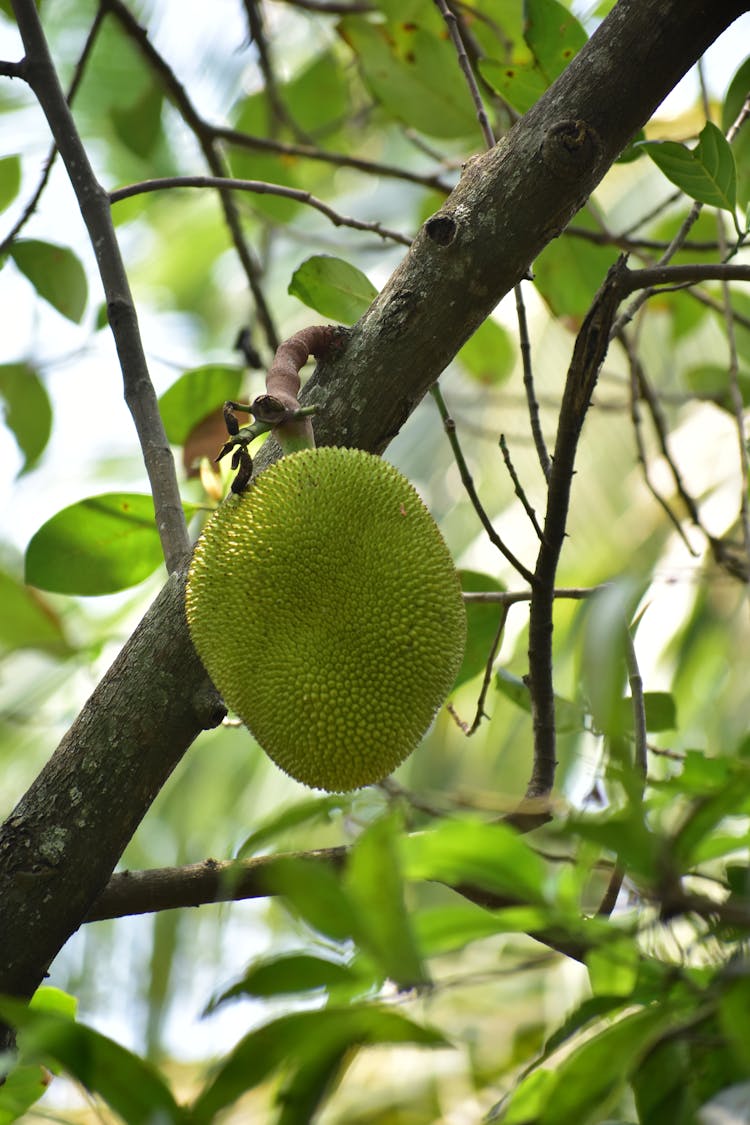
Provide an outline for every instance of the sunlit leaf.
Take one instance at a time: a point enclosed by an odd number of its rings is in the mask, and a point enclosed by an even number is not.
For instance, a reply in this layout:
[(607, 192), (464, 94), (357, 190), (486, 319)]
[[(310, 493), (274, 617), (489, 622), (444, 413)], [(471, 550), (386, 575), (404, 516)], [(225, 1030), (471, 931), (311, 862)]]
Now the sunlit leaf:
[(581, 24), (568, 8), (557, 0), (524, 0), (525, 23), (524, 37), (535, 58), (538, 67), (548, 86), (558, 77), (578, 51), (584, 46), (588, 38)]
[(86, 307), (88, 289), (86, 275), (78, 258), (69, 248), (38, 240), (25, 239), (14, 242), (10, 249), (10, 255), (18, 268), (31, 282), (38, 294), (69, 320), (80, 323)]
[(3, 402), (5, 423), (13, 434), (25, 460), (19, 475), (29, 471), (36, 465), (49, 440), (52, 424), (52, 408), (47, 392), (36, 371), (25, 363), (0, 365), (0, 398)]
[(516, 49), (513, 59), (502, 61), (490, 58), (479, 59), (479, 68), (483, 78), (519, 113), (525, 114), (560, 74), (588, 39), (585, 30), (573, 14), (557, 0), (524, 0), (524, 38), (532, 57), (526, 57)]
[(642, 146), (668, 179), (692, 198), (703, 203), (728, 211), (734, 215), (737, 201), (736, 188), (736, 168), (731, 147), (719, 128), (711, 122), (707, 122), (700, 134), (697, 146), (692, 149), (675, 141), (653, 141), (643, 142)]
[(26, 582), (39, 588), (65, 594), (94, 595), (109, 593), (135, 585), (150, 575), (162, 563), (162, 549), (155, 522), (153, 501), (150, 495), (135, 493), (110, 493), (84, 499), (62, 510), (48, 520), (33, 536), (26, 551)]
[(0, 158), (0, 211), (5, 210), (16, 197), (20, 188), (21, 178), (21, 171), (20, 158), (16, 155)]
[(444, 138), (480, 136), (477, 118), (451, 43), (418, 25), (384, 26), (347, 16), (338, 25), (339, 33), (357, 55), (365, 81), (376, 100), (399, 121), (427, 135)]
[(637, 983), (640, 958), (639, 948), (629, 935), (621, 939), (602, 944), (591, 949), (586, 955), (586, 963), (593, 992), (600, 995), (630, 997)]
[(185, 372), (159, 397), (159, 407), (169, 442), (178, 445), (184, 444), (196, 424), (227, 400), (237, 401), (244, 374), (241, 367), (218, 364), (209, 364)]
[(295, 270), (288, 288), (289, 293), (324, 316), (343, 324), (353, 324), (368, 309), (378, 291), (358, 268), (339, 258), (327, 255), (316, 255), (307, 259)]

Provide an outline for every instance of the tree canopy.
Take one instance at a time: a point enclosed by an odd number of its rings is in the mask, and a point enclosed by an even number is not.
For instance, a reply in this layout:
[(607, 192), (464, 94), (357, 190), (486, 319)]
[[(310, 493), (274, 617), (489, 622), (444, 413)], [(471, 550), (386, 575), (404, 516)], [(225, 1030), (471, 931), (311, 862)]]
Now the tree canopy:
[[(0, 156), (3, 454), (14, 466), (0, 553), (0, 753), (5, 774), (0, 841), (0, 1020), (4, 1022), (0, 1120), (80, 1120), (69, 1091), (84, 1092), (98, 1118), (129, 1123), (494, 1121), (545, 1124), (749, 1121), (748, 849), (750, 497), (747, 409), (749, 389), (750, 62), (738, 48), (743, 0), (621, 0), (590, 5), (546, 0), (227, 0), (211, 7), (149, 0), (7, 0), (0, 4), (0, 104), (7, 138)], [(259, 475), (281, 452), (270, 421), (249, 432), (232, 468), (216, 455), (237, 427), (224, 404), (257, 402), (280, 345), (302, 331), (318, 361), (305, 369), (299, 401), (320, 445), (352, 446), (386, 457), (411, 479), (438, 523), (459, 570), (469, 628), (465, 656), (447, 702), (410, 759), (382, 783), (343, 795), (307, 790), (280, 772), (226, 708), (191, 645), (184, 609), (187, 564), (200, 529), (239, 473)], [(260, 604), (226, 639), (259, 667), (275, 643), (273, 618)], [(679, 103), (665, 100), (688, 72), (696, 81)]]

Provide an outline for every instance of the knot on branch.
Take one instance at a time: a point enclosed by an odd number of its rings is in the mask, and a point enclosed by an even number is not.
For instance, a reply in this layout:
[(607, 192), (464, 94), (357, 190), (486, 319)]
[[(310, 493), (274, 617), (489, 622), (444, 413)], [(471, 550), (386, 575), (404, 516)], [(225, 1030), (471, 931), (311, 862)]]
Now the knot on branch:
[(457, 232), (457, 225), (455, 219), (447, 214), (436, 214), (429, 219), (425, 225), (425, 231), (430, 240), (442, 247), (450, 245), (453, 241)]
[(601, 152), (601, 141), (595, 129), (583, 120), (564, 119), (554, 124), (546, 131), (541, 147), (541, 156), (548, 169), (562, 180), (575, 180), (589, 173), (596, 165)]

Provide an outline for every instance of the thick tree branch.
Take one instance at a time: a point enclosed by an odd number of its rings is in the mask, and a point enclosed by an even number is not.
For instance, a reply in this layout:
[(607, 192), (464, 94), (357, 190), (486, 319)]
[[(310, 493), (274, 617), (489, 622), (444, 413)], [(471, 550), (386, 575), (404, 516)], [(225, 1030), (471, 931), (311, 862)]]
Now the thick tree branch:
[(142, 346), (134, 303), (111, 219), (107, 194), (97, 181), (78, 133), (51, 59), (34, 0), (14, 0), (14, 10), (26, 53), (24, 74), (47, 119), (58, 150), (66, 166), (95, 254), (107, 302), (108, 317), (115, 341), (122, 371), (126, 401), (134, 420), (154, 501), (157, 524), (168, 569), (171, 573), (187, 559), (190, 547), (172, 454), (165, 433)]
[[(704, 0), (620, 0), (589, 42), (542, 99), (493, 150), (469, 163), (456, 190), (423, 228), (403, 262), (353, 332), (347, 346), (321, 364), (302, 394), (303, 402), (317, 404), (316, 437), (319, 444), (341, 444), (381, 452), (465, 340), (521, 278), (544, 245), (562, 230), (624, 146), (682, 75), (747, 5), (739, 0), (707, 5)], [(128, 836), (145, 814), (161, 784), (197, 733), (216, 718), (216, 700), (192, 650), (185, 624), (180, 581), (173, 578), (84, 709), (58, 751), (0, 831), (0, 890), (5, 910), (3, 955), (0, 959), (0, 991), (26, 995), (39, 983), (49, 962), (86, 915), (108, 879)], [(268, 441), (258, 460), (266, 464), (273, 453)]]

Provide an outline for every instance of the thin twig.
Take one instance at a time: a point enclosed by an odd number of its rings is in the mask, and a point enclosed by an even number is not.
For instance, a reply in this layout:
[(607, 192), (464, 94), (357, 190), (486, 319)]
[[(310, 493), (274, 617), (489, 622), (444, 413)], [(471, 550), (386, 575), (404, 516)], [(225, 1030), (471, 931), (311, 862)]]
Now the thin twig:
[(537, 455), (545, 480), (549, 481), (550, 469), (550, 459), (542, 431), (539, 402), (536, 393), (531, 356), (531, 348), (525, 306), (521, 283), (513, 287), (519, 331), (519, 342), (522, 360), (524, 389), (528, 408), (530, 427)]
[(492, 678), (494, 663), (502, 641), (510, 605), (507, 603), (502, 605), (497, 628), (488, 654), (482, 683), (477, 701), (476, 712), (472, 723), (466, 733), (470, 738), (480, 726), (482, 719), (487, 716), (484, 707)]
[(136, 195), (165, 190), (183, 188), (213, 188), (224, 192), (236, 190), (257, 194), (268, 194), (294, 200), (318, 210), (336, 226), (344, 226), (376, 234), (382, 238), (410, 246), (412, 240), (401, 233), (389, 230), (376, 222), (364, 221), (341, 215), (309, 192), (282, 185), (260, 181), (211, 176), (175, 176), (141, 181), (116, 190), (110, 193), (110, 200), (113, 204)]
[(513, 553), (505, 544), (494, 528), (478, 497), (474, 483), (459, 442), (454, 421), (450, 416), (438, 384), (431, 386), (431, 393), (436, 403), (442, 419), (445, 431), (452, 449), (464, 488), (490, 540), (506, 559), (531, 586), (535, 583), (534, 575)]
[(271, 57), (270, 49), (266, 36), (262, 12), (258, 0), (243, 0), (249, 28), (249, 37), (256, 47), (259, 67), (263, 80), (264, 91), (277, 125), (286, 125), (298, 140), (310, 141), (299, 127), (282, 99)]
[[(165, 60), (153, 46), (145, 29), (138, 23), (122, 0), (100, 0), (100, 5), (117, 19), (126, 35), (132, 40), (157, 76), (188, 127), (195, 135), (212, 176), (225, 177), (228, 171), (212, 130), (199, 114), (187, 92)], [(245, 237), (239, 215), (231, 191), (220, 191), (220, 199), (226, 223), (253, 296), (259, 321), (270, 349), (274, 352), (281, 342), (261, 284), (262, 270)]]
[(538, 521), (535, 511), (531, 505), (521, 484), (511, 459), (505, 435), (501, 434), (499, 440), (499, 444), (506, 467), (513, 483), (515, 492), (525, 510), (528, 517), (540, 541), (543, 539), (543, 533)]
[[(532, 590), (524, 590), (520, 591), (505, 591), (465, 592), (461, 595), (465, 604), (490, 604), (495, 603), (509, 606), (517, 603), (531, 600), (534, 595)], [(604, 589), (607, 584), (601, 584), (596, 586), (586, 587), (570, 587), (554, 588), (553, 595), (555, 599), (583, 600)]]
[(464, 44), (457, 18), (447, 5), (446, 0), (434, 0), (446, 24), (457, 55), (459, 65), (464, 75), (466, 82), (477, 116), (487, 148), (491, 148), (495, 145), (496, 140), (485, 109)]
[(363, 159), (342, 153), (327, 151), (308, 144), (286, 142), (245, 133), (229, 127), (206, 124), (215, 138), (235, 147), (271, 152), (286, 156), (297, 157), (331, 164), (340, 167), (348, 167), (372, 175), (409, 182), (447, 194), (453, 187), (436, 173), (417, 173), (408, 169)]
[(124, 381), (125, 398), (134, 420), (154, 501), (156, 520), (166, 563), (170, 573), (179, 568), (190, 554), (190, 544), (171, 451), (164, 429), (144, 353), (131, 292), (111, 218), (107, 194), (96, 179), (59, 82), (41, 25), (34, 0), (14, 0), (14, 10), (26, 53), (26, 77), (45, 115), (69, 176), (94, 250), (107, 302), (108, 317), (116, 344)]

